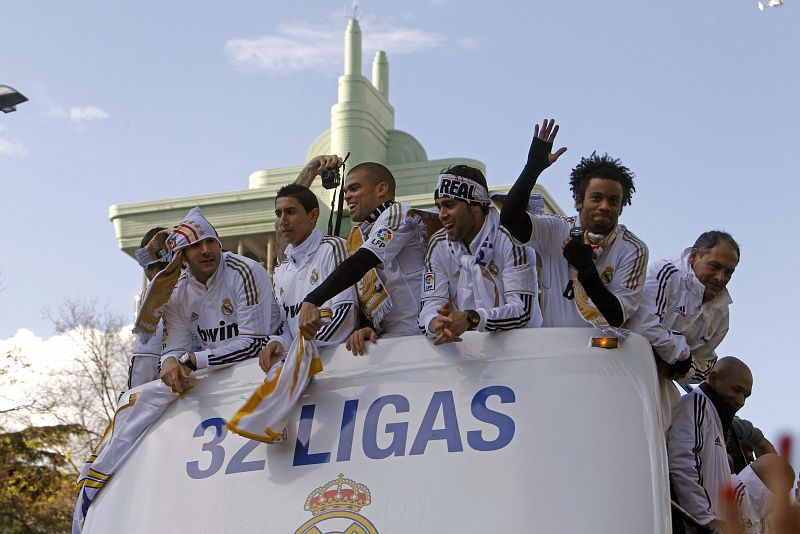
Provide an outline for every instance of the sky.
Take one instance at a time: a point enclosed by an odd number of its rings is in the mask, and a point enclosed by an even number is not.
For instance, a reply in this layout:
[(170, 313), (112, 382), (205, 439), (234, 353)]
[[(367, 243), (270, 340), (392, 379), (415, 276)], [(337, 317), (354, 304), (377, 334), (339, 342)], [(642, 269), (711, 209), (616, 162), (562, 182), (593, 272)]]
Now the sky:
[[(449, 0), (394, 2), (363, 0), (357, 10), (364, 38), (364, 72), (367, 77), (375, 49), (386, 49), (390, 66), (390, 100), (396, 111), (396, 127), (415, 135), (432, 159), (464, 156), (486, 162), (489, 184), (512, 184), (524, 163), (535, 123), (554, 116), (562, 127), (556, 143), (570, 149), (539, 181), (567, 212), (573, 207), (566, 177), (581, 156), (596, 150), (617, 156), (636, 173), (636, 193), (620, 220), (649, 245), (651, 260), (674, 257), (707, 229), (726, 229), (740, 242), (743, 257), (731, 283), (731, 330), (717, 353), (742, 357), (756, 376), (753, 395), (741, 414), (753, 420), (774, 442), (784, 429), (800, 434), (797, 412), (800, 365), (794, 347), (798, 295), (794, 267), (800, 260), (790, 223), (797, 172), (798, 120), (800, 17), (797, 2), (760, 12), (752, 0), (484, 2)], [(191, 1), (112, 3), (97, 0), (4, 2), (0, 34), (0, 83), (15, 87), (31, 100), (0, 119), (0, 251), (0, 346), (29, 345), (46, 355), (53, 330), (44, 313), (69, 299), (93, 300), (111, 312), (132, 318), (134, 297), (143, 283), (137, 263), (118, 249), (108, 212), (111, 205), (246, 189), (251, 171), (303, 164), (309, 145), (329, 124), (342, 66), (342, 44), (350, 3), (309, 0), (301, 2), (233, 1), (225, 4)]]

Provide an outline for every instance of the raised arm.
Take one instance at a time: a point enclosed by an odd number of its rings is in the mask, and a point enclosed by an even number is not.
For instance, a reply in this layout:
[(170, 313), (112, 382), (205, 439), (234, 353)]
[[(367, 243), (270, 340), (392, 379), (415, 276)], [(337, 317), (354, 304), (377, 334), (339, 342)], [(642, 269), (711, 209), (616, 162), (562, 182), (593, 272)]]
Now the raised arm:
[(338, 168), (342, 166), (343, 160), (336, 155), (320, 155), (310, 160), (304, 167), (295, 179), (295, 183), (306, 187), (310, 187), (315, 177), (320, 174), (323, 170), (328, 169)]
[(555, 124), (554, 119), (545, 119), (541, 127), (537, 124), (534, 130), (534, 137), (528, 155), (527, 161), (520, 175), (505, 200), (500, 215), (501, 224), (520, 242), (525, 243), (531, 238), (532, 224), (530, 218), (526, 214), (530, 197), (539, 175), (550, 165), (556, 161), (568, 148), (562, 147), (554, 153), (551, 152), (554, 140), (560, 127)]

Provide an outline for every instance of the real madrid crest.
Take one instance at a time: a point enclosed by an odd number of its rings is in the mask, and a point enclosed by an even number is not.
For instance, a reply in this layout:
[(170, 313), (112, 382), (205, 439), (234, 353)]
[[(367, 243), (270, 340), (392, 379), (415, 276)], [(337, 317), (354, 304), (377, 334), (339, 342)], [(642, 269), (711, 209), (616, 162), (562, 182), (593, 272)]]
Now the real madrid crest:
[(488, 269), (491, 274), (496, 278), (499, 274), (499, 270), (497, 266), (494, 261), (495, 260), (491, 260), (488, 266)]
[(369, 489), (363, 484), (344, 478), (344, 474), (339, 474), (338, 478), (327, 483), (317, 488), (309, 494), (303, 509), (312, 513), (314, 517), (307, 521), (296, 530), (294, 534), (320, 534), (327, 533), (378, 534), (378, 530), (369, 520), (359, 513), (361, 509), (371, 503), (371, 495)]
[(234, 312), (234, 308), (232, 303), (230, 299), (227, 297), (225, 297), (222, 303), (221, 310), (224, 315), (230, 315)]
[(310, 280), (311, 284), (316, 284), (318, 281), (319, 277), (316, 268), (313, 268), (311, 273)]
[(614, 268), (608, 265), (600, 276), (601, 280), (604, 284), (608, 284), (613, 280), (614, 272)]

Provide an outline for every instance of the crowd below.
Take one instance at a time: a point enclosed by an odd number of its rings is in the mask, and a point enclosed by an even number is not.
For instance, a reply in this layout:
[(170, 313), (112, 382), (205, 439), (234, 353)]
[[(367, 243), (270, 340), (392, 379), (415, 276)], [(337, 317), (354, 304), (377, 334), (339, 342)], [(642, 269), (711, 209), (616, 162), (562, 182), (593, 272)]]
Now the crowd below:
[[(129, 387), (160, 379), (177, 394), (190, 389), (192, 373), (200, 369), (219, 369), (253, 357), (267, 373), (300, 334), (320, 346), (344, 344), (355, 356), (363, 355), (383, 338), (424, 334), (435, 345), (460, 342), (465, 331), (494, 332), (519, 328), (556, 327), (592, 327), (621, 340), (634, 331), (650, 341), (656, 362), (673, 500), (692, 517), (675, 516), (674, 529), (755, 533), (767, 532), (774, 503), (788, 499), (796, 476), (788, 462), (753, 424), (736, 416), (753, 390), (753, 375), (743, 359), (717, 356), (716, 350), (728, 332), (731, 300), (727, 287), (740, 260), (740, 246), (730, 234), (714, 228), (686, 241), (687, 247), (672, 258), (649, 261), (647, 245), (619, 221), (623, 208), (632, 204), (635, 174), (617, 159), (597, 152), (582, 158), (569, 176), (577, 216), (546, 215), (532, 191), (539, 176), (567, 150), (552, 148), (559, 129), (554, 120), (545, 120), (536, 128), (525, 166), (507, 196), (491, 194), (482, 170), (460, 164), (441, 171), (433, 194), (438, 216), (396, 201), (396, 182), (389, 169), (373, 161), (354, 166), (346, 175), (343, 190), (353, 227), (346, 239), (318, 231), (319, 201), (309, 187), (319, 173), (341, 167), (342, 159), (335, 155), (317, 156), (307, 164), (295, 182), (280, 188), (275, 199), (276, 233), (285, 245), (271, 277), (262, 264), (224, 249), (215, 228), (196, 207), (172, 228), (154, 228), (145, 235), (136, 256), (149, 281), (135, 325), (139, 336), (129, 371)], [(727, 502), (735, 503), (736, 514), (730, 515)]]

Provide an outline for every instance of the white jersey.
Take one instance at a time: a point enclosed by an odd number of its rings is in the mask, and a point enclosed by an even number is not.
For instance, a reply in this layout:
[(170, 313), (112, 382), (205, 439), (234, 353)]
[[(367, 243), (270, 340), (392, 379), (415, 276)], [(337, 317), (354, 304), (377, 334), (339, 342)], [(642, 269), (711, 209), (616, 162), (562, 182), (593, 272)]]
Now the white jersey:
[(731, 484), (735, 492), (735, 499), (739, 515), (739, 520), (745, 534), (763, 534), (767, 532), (770, 491), (749, 465), (738, 474), (731, 475)]
[(165, 333), (165, 347), (162, 361), (169, 356), (178, 357), (193, 348), (193, 333), (203, 350), (195, 351), (198, 369), (221, 366), (256, 357), (270, 333), (277, 331), (280, 324), (280, 315), (274, 300), (269, 276), (263, 266), (248, 258), (229, 252), (223, 252), (218, 269), (208, 280), (206, 284), (199, 282), (188, 269), (182, 274), (171, 296), (164, 313)]
[(719, 491), (723, 483), (729, 482), (731, 474), (721, 420), (712, 402), (699, 387), (681, 398), (673, 414), (672, 424), (669, 430), (667, 442), (668, 458), (671, 485), (678, 499), (678, 503), (704, 525), (717, 518), (720, 500)]
[(394, 336), (418, 334), (417, 322), (420, 298), (420, 282), (423, 270), (424, 247), (419, 219), (408, 215), (410, 207), (407, 203), (393, 203), (382, 211), (374, 223), (362, 222), (359, 227), (364, 237), (362, 248), (371, 251), (381, 262), (376, 268), (379, 279), (386, 289), (392, 302), (392, 310), (383, 321), (381, 327), (384, 334)]
[[(587, 323), (578, 312), (572, 296), (572, 277), (571, 268), (563, 255), (563, 245), (575, 223), (576, 217), (563, 218), (558, 216), (529, 214), (532, 222), (532, 233), (528, 243), (537, 251), (542, 263), (542, 311), (544, 327), (587, 327)], [(617, 235), (612, 244), (606, 248), (595, 262), (599, 274), (606, 287), (619, 300), (625, 322), (631, 317), (639, 306), (648, 258), (648, 246), (621, 224), (616, 229)]]
[(704, 287), (695, 275), (689, 263), (690, 247), (679, 258), (654, 262), (649, 268), (641, 305), (626, 327), (641, 334), (649, 340), (655, 352), (670, 365), (691, 356), (693, 372), (690, 376), (695, 383), (706, 379), (717, 359), (715, 350), (727, 334), (729, 326), (729, 305), (733, 302), (726, 288), (709, 302), (703, 302)]
[[(449, 248), (450, 244), (444, 229), (438, 231), (430, 239), (425, 259), (425, 270), (422, 282), (422, 304), (418, 324), (421, 332), (431, 337), (437, 336), (427, 328), (437, 314), (437, 310), (448, 301), (458, 310), (474, 309), (480, 315), (480, 321), (476, 329), (480, 331), (494, 331), (525, 327), (529, 325), (536, 298), (536, 261), (530, 248), (517, 244), (505, 228), (499, 226), (493, 246), (491, 259), (488, 266), (483, 271), (482, 281), (492, 296), (492, 302), (482, 302), (481, 291), (467, 291), (462, 287), (460, 291), (458, 287), (459, 278), (464, 274), (462, 266)], [(473, 242), (470, 247), (476, 249), (481, 244)]]
[[(323, 235), (316, 227), (309, 237), (296, 248), (289, 244), (285, 252), (287, 259), (278, 266), (273, 274), (273, 290), (281, 314), (282, 324), (280, 334), (270, 336), (270, 340), (280, 341), (284, 348), (288, 350), (299, 331), (298, 324), (298, 315), (304, 299), (318, 284), (326, 279), (330, 274), (347, 256), (346, 242), (342, 238)], [(344, 343), (357, 326), (357, 298), (355, 288), (351, 287), (324, 303), (320, 308), (331, 310), (331, 320), (317, 333), (316, 340), (317, 347)]]

